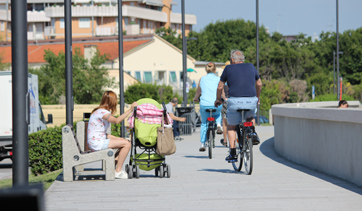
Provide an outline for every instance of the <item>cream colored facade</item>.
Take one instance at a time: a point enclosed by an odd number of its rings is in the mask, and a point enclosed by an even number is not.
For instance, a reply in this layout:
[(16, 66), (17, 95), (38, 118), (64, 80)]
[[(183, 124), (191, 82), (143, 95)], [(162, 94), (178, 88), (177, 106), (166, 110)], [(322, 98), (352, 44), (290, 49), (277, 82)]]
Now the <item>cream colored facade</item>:
[[(152, 83), (170, 85), (176, 91), (182, 93), (183, 80), (181, 79), (181, 75), (183, 68), (182, 61), (182, 51), (158, 36), (154, 34), (152, 41), (130, 51), (125, 54), (123, 59), (124, 71), (134, 78), (144, 83)], [(191, 88), (194, 80), (196, 84), (198, 84), (200, 78), (206, 74), (205, 67), (208, 62), (199, 62), (187, 55), (187, 69), (191, 68), (196, 71), (187, 73), (187, 81)], [(119, 72), (117, 68), (119, 67), (119, 59), (104, 64), (104, 66), (110, 69), (117, 82), (117, 86), (119, 83)], [(222, 72), (222, 67), (225, 63), (216, 63), (217, 70), (216, 73), (219, 77)], [(119, 95), (119, 85), (117, 88), (113, 89)], [(150, 76), (151, 80), (147, 80)]]

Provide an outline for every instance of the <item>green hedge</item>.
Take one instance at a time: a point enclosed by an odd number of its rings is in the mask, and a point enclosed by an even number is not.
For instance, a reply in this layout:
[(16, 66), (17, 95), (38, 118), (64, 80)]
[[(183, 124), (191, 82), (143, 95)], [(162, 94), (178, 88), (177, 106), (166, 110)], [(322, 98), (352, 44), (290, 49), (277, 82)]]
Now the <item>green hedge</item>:
[(43, 174), (57, 170), (62, 168), (62, 129), (64, 125), (58, 126), (53, 127), (55, 128), (50, 128), (35, 133), (29, 134), (29, 166), (31, 167), (31, 171), (34, 175), (38, 175)]
[[(34, 175), (39, 175), (54, 171), (63, 168), (62, 155), (62, 128), (65, 124), (52, 128), (48, 128), (45, 130), (40, 131), (35, 133), (29, 134), (29, 164), (31, 171)], [(121, 124), (116, 125), (112, 124), (111, 130), (111, 134), (119, 137)], [(73, 125), (76, 131), (76, 121)]]

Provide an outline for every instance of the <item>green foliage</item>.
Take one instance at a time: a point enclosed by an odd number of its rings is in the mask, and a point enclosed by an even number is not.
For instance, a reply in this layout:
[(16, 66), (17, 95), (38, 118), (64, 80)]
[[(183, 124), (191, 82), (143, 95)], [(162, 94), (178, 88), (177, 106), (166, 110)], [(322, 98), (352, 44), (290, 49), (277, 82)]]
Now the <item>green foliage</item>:
[(31, 168), (31, 172), (35, 175), (39, 175), (51, 172), (62, 168), (62, 129), (63, 125), (59, 126), (55, 126), (54, 128), (48, 128), (45, 130), (39, 131), (35, 133), (29, 134), (29, 164)]
[[(114, 85), (114, 81), (109, 76), (106, 68), (99, 66), (107, 60), (108, 56), (106, 55), (101, 55), (99, 51), (97, 50), (93, 58), (89, 61), (83, 57), (79, 48), (76, 48), (72, 57), (73, 69), (73, 94), (75, 103), (82, 104), (87, 104), (98, 103), (100, 100), (104, 91), (104, 87), (111, 87)], [(44, 104), (58, 104), (61, 96), (65, 96), (65, 55), (62, 51), (56, 56), (51, 50), (45, 50), (44, 58), (47, 64), (43, 65), (38, 69), (29, 69), (29, 72), (38, 75), (39, 85), (39, 100)]]
[(177, 35), (176, 31), (171, 28), (159, 27), (161, 28), (157, 28), (155, 34), (156, 32), (156, 34), (180, 49), (182, 49), (182, 41), (181, 36), (180, 34), (177, 38), (176, 35)]
[[(188, 102), (192, 102), (197, 90), (197, 88), (191, 88), (190, 90), (189, 88), (188, 98)], [(179, 102), (181, 102), (180, 100)]]
[[(326, 95), (322, 95), (316, 96), (314, 100), (310, 100), (310, 102), (328, 101), (337, 101), (337, 94), (324, 94)], [(353, 96), (346, 95), (342, 95), (343, 100), (351, 101), (355, 100)], [(337, 108), (337, 105), (336, 106)]]
[(160, 103), (165, 102), (165, 103), (169, 102), (171, 98), (175, 97), (179, 97), (178, 95), (174, 94), (171, 86), (161, 85), (152, 84), (138, 83), (139, 84), (135, 84), (128, 87), (124, 94), (125, 100), (126, 103), (130, 104), (133, 102), (137, 101), (142, 98), (151, 98), (155, 100)]
[(10, 65), (10, 63), (4, 63), (3, 60), (3, 56), (1, 52), (0, 54), (0, 71), (4, 71), (9, 69)]

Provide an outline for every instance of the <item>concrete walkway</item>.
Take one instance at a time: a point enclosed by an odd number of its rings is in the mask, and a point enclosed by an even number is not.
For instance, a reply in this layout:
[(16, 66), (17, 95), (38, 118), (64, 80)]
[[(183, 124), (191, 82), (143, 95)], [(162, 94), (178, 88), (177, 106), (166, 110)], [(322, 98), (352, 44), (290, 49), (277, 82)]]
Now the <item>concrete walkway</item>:
[(229, 149), (222, 147), (219, 141), (221, 135), (217, 135), (216, 147), (213, 152), (214, 158), (209, 160), (206, 152), (202, 153), (198, 152), (199, 144), (199, 132), (197, 131), (190, 136), (184, 136), (184, 140), (177, 143), (177, 152), (173, 155), (166, 158), (167, 163), (171, 166), (171, 178), (158, 178), (154, 177), (154, 171), (141, 171), (140, 179), (117, 180), (108, 182), (103, 180), (87, 180), (69, 182), (63, 182), (60, 176), (47, 191), (45, 195), (46, 210), (173, 210), (298, 210), (361, 210), (362, 204), (362, 188), (348, 182), (321, 173), (288, 161), (276, 154), (273, 146), (274, 126), (259, 126), (257, 130), (262, 143), (254, 148), (254, 168), (252, 176), (246, 175), (242, 172), (235, 172), (231, 164), (224, 161)]

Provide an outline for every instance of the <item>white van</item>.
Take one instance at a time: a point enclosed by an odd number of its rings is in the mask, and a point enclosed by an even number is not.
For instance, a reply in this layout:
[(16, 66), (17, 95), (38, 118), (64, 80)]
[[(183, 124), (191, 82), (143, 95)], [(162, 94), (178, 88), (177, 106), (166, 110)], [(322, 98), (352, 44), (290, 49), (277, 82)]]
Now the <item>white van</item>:
[[(12, 72), (6, 71), (0, 71), (0, 97), (1, 101), (0, 106), (0, 161), (6, 158), (12, 158), (12, 141), (13, 127), (12, 114), (13, 116), (12, 107)], [(52, 123), (52, 116), (50, 113), (48, 116), (48, 122), (46, 122), (43, 113), (39, 100), (38, 89), (38, 76), (33, 74), (28, 74), (28, 89), (30, 102), (29, 103), (30, 119), (30, 123), (28, 127), (28, 134), (35, 132), (46, 129), (46, 124)]]

